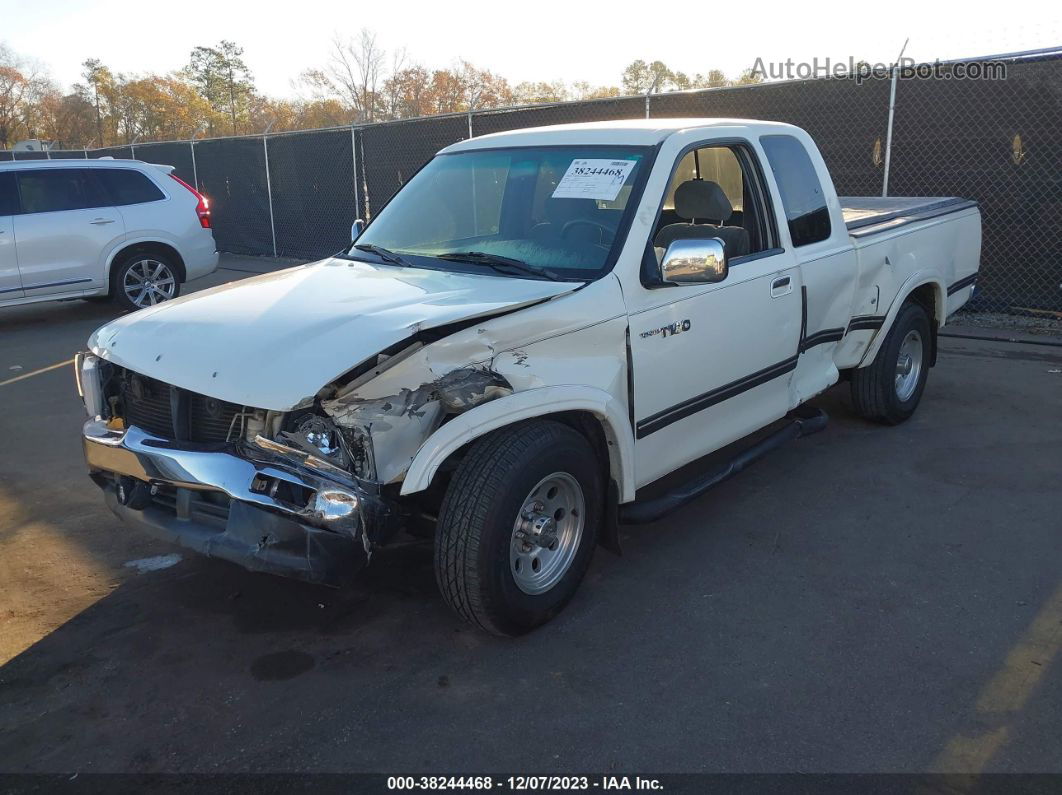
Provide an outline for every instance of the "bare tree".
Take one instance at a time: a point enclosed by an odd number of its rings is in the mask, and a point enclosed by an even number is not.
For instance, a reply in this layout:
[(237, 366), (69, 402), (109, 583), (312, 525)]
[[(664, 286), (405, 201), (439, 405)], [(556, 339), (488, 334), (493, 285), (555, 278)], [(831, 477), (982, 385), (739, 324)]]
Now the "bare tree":
[(379, 86), (382, 82), (382, 69), (386, 53), (377, 43), (376, 35), (367, 29), (362, 29), (356, 37), (343, 39), (337, 34), (333, 40), (333, 47), (331, 60), (323, 75), (334, 91), (344, 97), (356, 111), (360, 121), (371, 122), (376, 118)]

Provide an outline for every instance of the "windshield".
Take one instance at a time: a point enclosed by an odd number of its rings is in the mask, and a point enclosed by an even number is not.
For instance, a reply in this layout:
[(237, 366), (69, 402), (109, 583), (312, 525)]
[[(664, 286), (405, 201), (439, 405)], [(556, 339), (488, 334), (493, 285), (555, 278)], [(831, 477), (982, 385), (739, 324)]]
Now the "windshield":
[[(528, 147), (460, 152), (437, 156), (401, 189), (358, 239), (350, 255), (379, 254), (380, 249), (403, 258), (403, 264), (452, 270), (494, 272), (533, 278), (538, 270), (553, 278), (594, 279), (610, 268), (637, 198), (635, 187), (648, 167), (648, 147), (584, 146)], [(500, 259), (514, 260), (529, 267), (521, 271), (501, 267)]]

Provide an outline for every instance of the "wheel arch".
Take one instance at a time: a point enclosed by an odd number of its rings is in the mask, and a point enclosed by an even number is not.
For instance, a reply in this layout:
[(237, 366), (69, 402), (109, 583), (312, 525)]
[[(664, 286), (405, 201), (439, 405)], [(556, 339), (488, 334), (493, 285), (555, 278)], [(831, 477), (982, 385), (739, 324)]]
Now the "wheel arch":
[(183, 284), (186, 280), (186, 269), (184, 260), (177, 248), (170, 243), (151, 238), (137, 240), (125, 241), (108, 257), (106, 268), (106, 279), (109, 290), (113, 290), (112, 278), (114, 271), (114, 265), (127, 255), (135, 253), (141, 253), (146, 254), (159, 253), (172, 258), (179, 271), (178, 280)]
[(604, 448), (611, 478), (618, 484), (620, 502), (625, 502), (634, 498), (634, 440), (626, 410), (614, 396), (598, 388), (581, 386), (550, 386), (527, 390), (480, 405), (456, 417), (436, 430), (421, 446), (407, 471), (400, 490), (401, 495), (413, 494), (427, 489), (446, 460), (471, 442), (491, 432), (523, 420), (554, 417), (586, 435), (600, 457)]
[(937, 338), (937, 331), (946, 321), (946, 289), (942, 280), (937, 274), (922, 272), (913, 275), (901, 286), (885, 317), (884, 322), (857, 366), (864, 367), (872, 363), (889, 332), (901, 308), (910, 300), (917, 302), (926, 310), (929, 316), (932, 335), (930, 346), (930, 366), (934, 365), (936, 360)]

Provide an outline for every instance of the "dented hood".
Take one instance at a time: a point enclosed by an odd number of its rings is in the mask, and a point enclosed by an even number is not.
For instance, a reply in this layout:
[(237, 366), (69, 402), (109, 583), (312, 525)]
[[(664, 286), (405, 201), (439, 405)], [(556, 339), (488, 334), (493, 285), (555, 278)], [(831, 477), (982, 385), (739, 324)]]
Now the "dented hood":
[(94, 353), (123, 367), (170, 384), (241, 405), (277, 410), (289, 409), (359, 363), (418, 331), (513, 309), (574, 290), (581, 283), (545, 281), (379, 265), (333, 258), (216, 287), (120, 317), (97, 330), (88, 341)]

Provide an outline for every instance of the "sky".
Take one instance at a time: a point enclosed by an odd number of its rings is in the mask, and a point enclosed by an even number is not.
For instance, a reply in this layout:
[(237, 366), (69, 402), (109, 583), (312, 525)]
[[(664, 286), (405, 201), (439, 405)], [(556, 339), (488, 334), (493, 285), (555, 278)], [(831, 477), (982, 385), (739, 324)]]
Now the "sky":
[(273, 96), (295, 96), (292, 81), (304, 70), (326, 65), (332, 37), (353, 35), (362, 27), (375, 31), (379, 43), (390, 52), (405, 47), (408, 60), (429, 67), (446, 67), (462, 57), (513, 82), (559, 79), (618, 85), (624, 66), (636, 59), (664, 61), (670, 68), (692, 74), (717, 68), (734, 77), (761, 57), (765, 62), (860, 59), (891, 64), (908, 36), (907, 55), (923, 61), (1016, 51), (1062, 45), (1062, 4), (1031, 0), (1010, 3), (969, 0), (960, 6), (934, 2), (854, 3), (758, 0), (744, 3), (651, 3), (536, 0), (520, 4), (503, 0), (459, 0), (455, 2), (315, 0), (305, 4), (267, 0), (253, 3), (95, 0), (50, 0), (46, 3), (0, 0), (0, 39), (20, 54), (38, 60), (65, 89), (80, 78), (81, 62), (93, 56), (122, 74), (165, 73), (186, 65), (191, 48), (229, 38), (242, 46), (259, 90)]

